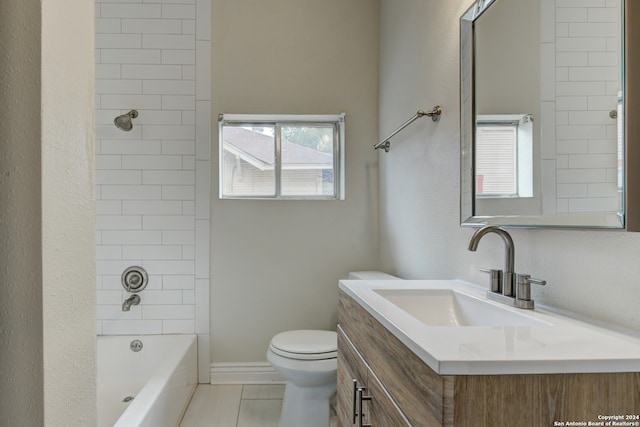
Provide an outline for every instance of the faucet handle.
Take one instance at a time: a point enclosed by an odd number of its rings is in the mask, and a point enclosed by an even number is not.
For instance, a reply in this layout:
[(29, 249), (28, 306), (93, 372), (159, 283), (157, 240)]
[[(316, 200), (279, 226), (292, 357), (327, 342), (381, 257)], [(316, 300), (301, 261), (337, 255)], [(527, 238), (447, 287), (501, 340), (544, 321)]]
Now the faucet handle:
[(503, 276), (503, 271), (495, 269), (480, 269), (479, 271), (490, 274), (490, 288), (491, 292), (500, 293), (502, 292)]
[(516, 282), (517, 283), (516, 292), (516, 299), (520, 301), (531, 301), (532, 304), (533, 302), (531, 299), (531, 284), (545, 286), (547, 281), (539, 279), (531, 278), (531, 276), (527, 274), (518, 274)]
[(546, 285), (546, 281), (541, 279), (537, 279), (529, 277), (528, 280), (530, 284), (541, 285), (539, 286), (544, 286)]

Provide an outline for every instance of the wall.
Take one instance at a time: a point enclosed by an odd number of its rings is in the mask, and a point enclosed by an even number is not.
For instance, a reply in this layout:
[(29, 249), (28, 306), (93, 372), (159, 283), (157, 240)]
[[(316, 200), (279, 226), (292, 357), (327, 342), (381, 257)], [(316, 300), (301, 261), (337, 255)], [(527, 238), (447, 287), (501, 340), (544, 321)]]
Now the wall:
[[(96, 0), (96, 152), (97, 334), (131, 334), (198, 333), (199, 339), (202, 381), (208, 382), (209, 296), (209, 219), (210, 181), (209, 151), (210, 0), (106, 1)], [(122, 302), (129, 296), (119, 283), (122, 272), (131, 265), (142, 265), (150, 275), (149, 286), (140, 293), (141, 303), (126, 313), (121, 310)], [(112, 124), (115, 117), (135, 108), (139, 113), (129, 133), (118, 129)]]
[[(272, 335), (285, 330), (310, 328), (332, 329), (336, 326), (337, 284), (352, 269), (375, 268), (377, 257), (377, 180), (376, 155), (372, 147), (377, 141), (377, 5), (369, 0), (340, 1), (282, 0), (267, 2), (256, 0), (213, 0), (212, 118), (221, 113), (288, 113), (329, 114), (346, 112), (346, 201), (279, 201), (219, 200), (214, 193), (212, 203), (212, 256), (211, 331), (214, 368), (226, 363), (263, 361)], [(212, 131), (212, 188), (218, 188), (217, 129)]]
[[(94, 118), (93, 114), (94, 74), (93, 54), (94, 8), (89, 4), (78, 5), (74, 0), (58, 1), (44, 0), (42, 4), (41, 97), (42, 125), (42, 192), (43, 320), (45, 425), (85, 426), (94, 425), (96, 416), (95, 351), (95, 333), (92, 323), (96, 313), (94, 288), (88, 285), (95, 275), (94, 233), (95, 223), (94, 186)], [(70, 410), (69, 402), (74, 402), (75, 409)]]
[[(521, 114), (528, 113), (538, 115), (539, 103), (540, 57), (539, 39), (540, 29), (540, 5), (536, 2), (516, 2), (498, 2), (487, 9), (479, 18), (474, 26), (475, 44), (474, 48), (477, 55), (474, 59), (476, 85), (476, 114), (488, 115), (497, 114)], [(509, 38), (503, 35), (510, 34)]]
[[(403, 1), (381, 0), (380, 100), (380, 134), (389, 132), (416, 108), (428, 108), (437, 103), (443, 106), (441, 122), (415, 124), (394, 141), (390, 154), (380, 153), (380, 218), (381, 268), (406, 278), (459, 278), (487, 285), (487, 276), (477, 271), (484, 267), (502, 267), (504, 249), (497, 235), (484, 238), (477, 252), (466, 251), (473, 230), (459, 227), (459, 101), (458, 18), (473, 1), (450, 2), (414, 0)], [(546, 287), (533, 290), (533, 298), (542, 303), (583, 316), (637, 330), (640, 323), (637, 257), (640, 252), (640, 235), (636, 233), (615, 232), (512, 229), (511, 233), (515, 243), (516, 269), (549, 281)]]
[[(0, 246), (0, 271), (2, 282), (0, 289), (0, 392), (0, 411), (4, 419), (0, 425), (18, 425), (23, 422), (29, 425), (42, 425), (44, 414), (43, 394), (42, 299), (42, 256), (41, 229), (33, 224), (40, 224), (42, 216), (40, 167), (30, 167), (41, 163), (40, 135), (41, 131), (40, 102), (40, 50), (41, 30), (38, 24), (41, 19), (40, 2), (1, 2), (0, 7), (0, 73), (3, 77), (0, 83), (0, 145), (2, 153), (0, 157), (0, 223), (0, 240), (5, 243)], [(33, 286), (20, 287), (18, 283), (29, 283)], [(24, 358), (23, 354), (31, 354), (33, 358)]]
[(93, 286), (85, 286), (94, 278), (93, 129), (93, 5), (58, 0), (53, 8), (50, 1), (20, 1), (0, 4), (0, 72), (2, 76), (0, 109), (2, 154), (0, 162), (0, 237), (3, 243), (0, 253), (2, 281), (0, 303), (0, 396), (1, 425), (47, 425), (84, 426), (96, 424), (95, 379), (95, 311)]

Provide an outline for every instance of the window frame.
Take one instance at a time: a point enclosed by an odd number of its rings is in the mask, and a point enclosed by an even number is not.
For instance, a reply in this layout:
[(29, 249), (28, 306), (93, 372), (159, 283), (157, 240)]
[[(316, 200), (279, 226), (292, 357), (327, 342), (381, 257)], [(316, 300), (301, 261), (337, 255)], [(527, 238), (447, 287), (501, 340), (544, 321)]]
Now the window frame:
[[(233, 114), (223, 113), (218, 115), (218, 140), (219, 158), (218, 162), (219, 174), (219, 199), (226, 200), (345, 200), (345, 157), (344, 153), (345, 137), (345, 113), (329, 115), (285, 114)], [(282, 172), (283, 168), (281, 128), (288, 126), (312, 127), (317, 126), (333, 126), (334, 141), (333, 146), (333, 173), (334, 177), (333, 194), (327, 195), (282, 195)], [(274, 128), (274, 174), (275, 186), (273, 195), (230, 195), (224, 193), (224, 129), (226, 125), (238, 127), (246, 126), (253, 127), (268, 126)]]

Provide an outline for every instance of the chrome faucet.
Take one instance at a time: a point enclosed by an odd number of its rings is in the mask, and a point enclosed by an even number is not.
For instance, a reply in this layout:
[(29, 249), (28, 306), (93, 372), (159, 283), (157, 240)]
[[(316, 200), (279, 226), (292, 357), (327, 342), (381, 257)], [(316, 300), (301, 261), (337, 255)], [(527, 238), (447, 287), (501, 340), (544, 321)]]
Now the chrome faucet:
[(122, 307), (122, 311), (130, 311), (130, 307), (133, 305), (137, 305), (140, 303), (141, 299), (139, 295), (135, 294), (133, 295), (132, 295), (124, 301)]
[(471, 238), (469, 243), (468, 250), (476, 252), (478, 244), (482, 237), (489, 233), (494, 233), (499, 235), (503, 240), (505, 244), (505, 271), (494, 269), (481, 271), (490, 273), (491, 277), (491, 287), (487, 294), (487, 298), (520, 308), (533, 309), (535, 304), (530, 295), (531, 284), (546, 285), (546, 281), (532, 278), (526, 274), (516, 274), (514, 266), (515, 258), (515, 250), (513, 240), (507, 231), (500, 227), (492, 225), (488, 225), (477, 229)]

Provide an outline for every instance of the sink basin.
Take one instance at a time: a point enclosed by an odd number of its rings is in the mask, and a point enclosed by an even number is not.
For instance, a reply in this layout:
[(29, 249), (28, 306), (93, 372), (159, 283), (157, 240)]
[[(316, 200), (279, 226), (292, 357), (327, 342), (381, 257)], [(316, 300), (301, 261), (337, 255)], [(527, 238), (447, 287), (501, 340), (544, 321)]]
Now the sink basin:
[(451, 327), (476, 326), (540, 326), (549, 324), (543, 321), (505, 309), (493, 304), (451, 289), (374, 289), (375, 292), (399, 308), (426, 325), (430, 326)]

